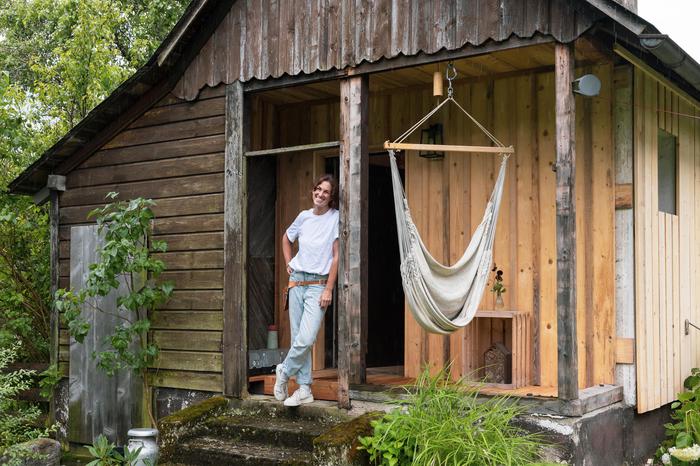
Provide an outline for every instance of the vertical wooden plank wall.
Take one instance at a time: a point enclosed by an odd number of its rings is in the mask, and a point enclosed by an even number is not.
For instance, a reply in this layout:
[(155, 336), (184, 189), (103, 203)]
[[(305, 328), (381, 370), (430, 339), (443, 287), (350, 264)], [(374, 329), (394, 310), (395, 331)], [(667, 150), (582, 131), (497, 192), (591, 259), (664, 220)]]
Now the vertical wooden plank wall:
[[(629, 196), (622, 205), (616, 205), (615, 220), (615, 261), (616, 265), (615, 276), (616, 285), (615, 294), (616, 322), (616, 335), (619, 341), (625, 341), (634, 346), (635, 341), (635, 261), (634, 246), (635, 242), (633, 200), (634, 137), (633, 106), (634, 73), (632, 66), (619, 66), (614, 70), (614, 97), (613, 106), (616, 198), (626, 192)], [(622, 353), (616, 356), (615, 383), (623, 387), (625, 404), (636, 405), (636, 366), (633, 359), (622, 360)]]
[[(640, 69), (634, 69), (634, 136), (635, 140), (634, 167), (635, 195), (634, 200), (635, 246), (636, 334), (637, 408), (639, 412), (646, 412), (673, 401), (681, 390), (683, 380), (700, 362), (697, 351), (700, 335), (693, 329), (685, 336), (684, 323), (687, 318), (694, 323), (700, 321), (700, 304), (696, 290), (700, 284), (697, 223), (700, 213), (700, 130), (696, 118), (700, 113), (698, 104), (680, 96)], [(658, 211), (658, 132), (659, 128), (677, 137), (678, 174), (676, 215)]]
[[(120, 278), (119, 288), (105, 296), (93, 298), (82, 309), (83, 316), (91, 326), (82, 344), (70, 339), (69, 402), (69, 441), (90, 444), (99, 434), (104, 434), (111, 442), (126, 443), (128, 430), (134, 426), (142, 423), (142, 398), (143, 392), (140, 377), (130, 370), (121, 370), (111, 377), (97, 367), (91, 354), (103, 350), (103, 340), (129, 311), (124, 310), (120, 311), (117, 305), (117, 296), (127, 293), (127, 282)], [(99, 248), (104, 242), (104, 237), (99, 234), (97, 225), (73, 227), (71, 231), (71, 261), (70, 282), (76, 291), (84, 288), (90, 266), (99, 260)], [(94, 306), (107, 312), (93, 312)]]
[[(505, 272), (505, 306), (530, 314), (533, 334), (529, 349), (531, 360), (540, 361), (527, 376), (528, 382), (554, 387), (557, 380), (556, 267), (554, 141), (554, 74), (542, 72), (498, 79), (459, 83), (455, 88), (455, 96), (475, 117), (494, 130), (498, 138), (516, 147), (516, 153), (510, 158), (493, 259)], [(577, 214), (579, 281), (583, 281), (585, 293), (577, 304), (577, 314), (584, 319), (578, 345), (595, 348), (579, 352), (579, 365), (592, 370), (580, 378), (580, 386), (613, 382), (615, 319), (614, 286), (614, 197), (611, 113), (612, 65), (602, 65), (592, 69), (603, 81), (602, 95), (587, 105), (578, 100), (580, 108), (576, 131), (577, 139), (586, 141), (578, 151), (577, 202), (581, 207)], [(413, 217), (424, 240), (437, 259), (449, 262), (460, 257), (481, 217), (494, 183), (496, 158), (489, 155), (446, 154), (445, 160), (427, 160), (409, 152), (406, 162), (406, 186)], [(491, 341), (508, 344), (503, 323), (483, 318), (480, 329), (473, 324), (449, 337), (427, 335), (406, 310), (404, 365), (407, 376), (416, 376), (425, 362), (435, 370), (452, 360), (454, 375), (468, 375), (483, 365), (483, 352), (487, 347), (477, 348), (474, 332), (491, 335)], [(427, 88), (396, 89), (370, 93), (369, 144), (374, 147), (403, 131), (435, 105), (435, 99)], [(312, 105), (293, 105), (279, 109), (280, 137), (290, 142), (281, 145), (336, 140), (337, 104), (320, 102)], [(280, 190), (278, 194), (278, 208), (288, 213), (278, 226), (280, 235), (299, 210), (308, 204), (308, 188), (314, 168), (311, 154), (280, 157)], [(478, 129), (451, 109), (437, 115), (431, 122), (443, 121), (446, 144), (480, 144), (486, 142)], [(493, 309), (492, 293), (486, 292), (480, 309)], [(307, 120), (297, 118), (301, 109), (313, 117)]]
[[(151, 376), (153, 386), (222, 392), (222, 379), (223, 233), (224, 122), (224, 87), (203, 90), (197, 101), (185, 103), (174, 97), (166, 97), (68, 175), (66, 180), (67, 190), (60, 195), (60, 287), (69, 286), (70, 226), (91, 223), (86, 217), (89, 211), (105, 203), (104, 196), (111, 191), (119, 191), (121, 200), (139, 196), (148, 197), (156, 200), (154, 228), (155, 238), (168, 242), (168, 252), (159, 255), (168, 268), (162, 277), (175, 283), (173, 299), (152, 315), (152, 337), (162, 350)], [(67, 363), (68, 337), (66, 329), (61, 329), (59, 359), (65, 372)]]

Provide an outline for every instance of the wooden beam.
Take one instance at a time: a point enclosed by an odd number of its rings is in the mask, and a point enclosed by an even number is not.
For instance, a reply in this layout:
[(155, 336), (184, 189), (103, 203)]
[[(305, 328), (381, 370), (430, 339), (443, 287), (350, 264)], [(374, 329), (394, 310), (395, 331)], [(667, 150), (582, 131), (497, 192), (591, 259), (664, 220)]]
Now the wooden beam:
[(576, 168), (575, 149), (575, 103), (571, 85), (574, 71), (574, 54), (573, 45), (557, 43), (555, 47), (555, 105), (556, 165), (556, 233), (557, 255), (557, 321), (558, 351), (558, 398), (565, 400), (574, 400), (578, 398), (578, 370), (576, 324), (576, 230), (575, 181)]
[(293, 152), (304, 152), (335, 148), (341, 145), (341, 141), (332, 141), (328, 142), (282, 147), (271, 149), (267, 149), (252, 151), (247, 151), (245, 154), (246, 157), (263, 156), (276, 155)]
[(349, 384), (365, 383), (365, 358), (367, 327), (367, 287), (368, 193), (368, 99), (369, 95), (368, 76), (357, 76), (341, 81), (340, 128), (341, 141), (340, 188), (340, 236), (338, 333), (339, 345), (338, 371), (339, 377), (338, 398), (340, 407), (350, 408)]
[(225, 132), (226, 138), (225, 157), (224, 202), (224, 264), (223, 341), (223, 391), (225, 395), (237, 397), (247, 397), (247, 295), (246, 291), (247, 229), (247, 189), (245, 151), (247, 140), (248, 126), (245, 121), (246, 112), (245, 99), (242, 83), (236, 81), (226, 87), (226, 119)]
[[(51, 297), (54, 296), (59, 287), (59, 263), (60, 253), (59, 230), (59, 192), (51, 189), (50, 194), (49, 217), (50, 239), (50, 285)], [(54, 364), (58, 365), (59, 339), (59, 313), (55, 307), (51, 305), (50, 314), (50, 364)], [(49, 414), (50, 422), (55, 422), (57, 405), (56, 402), (56, 396), (51, 396)], [(57, 439), (62, 442), (66, 441), (65, 437)]]

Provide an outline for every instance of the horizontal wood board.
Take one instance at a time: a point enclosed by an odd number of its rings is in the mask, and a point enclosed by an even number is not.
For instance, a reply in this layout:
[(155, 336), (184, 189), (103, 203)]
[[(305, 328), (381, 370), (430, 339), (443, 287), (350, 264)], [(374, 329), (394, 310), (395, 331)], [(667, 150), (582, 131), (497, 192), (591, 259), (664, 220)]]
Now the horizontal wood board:
[[(223, 182), (224, 158), (223, 93), (207, 92), (198, 101), (186, 102), (169, 96), (143, 115), (78, 167), (67, 175), (67, 189), (61, 196), (59, 239), (59, 271), (61, 286), (67, 286), (70, 269), (70, 226), (93, 223), (87, 216), (92, 209), (104, 205), (106, 192), (117, 191), (122, 199), (142, 196), (156, 200), (154, 227), (155, 238), (166, 241), (169, 246), (168, 252), (156, 255), (166, 263), (166, 271), (160, 279), (174, 282), (175, 290), (171, 299), (151, 316), (152, 324), (150, 339), (161, 347), (161, 353), (154, 365), (151, 380), (155, 386), (222, 391), (221, 368), (223, 281)], [(59, 338), (59, 360), (67, 363), (68, 349), (67, 329), (63, 328)]]

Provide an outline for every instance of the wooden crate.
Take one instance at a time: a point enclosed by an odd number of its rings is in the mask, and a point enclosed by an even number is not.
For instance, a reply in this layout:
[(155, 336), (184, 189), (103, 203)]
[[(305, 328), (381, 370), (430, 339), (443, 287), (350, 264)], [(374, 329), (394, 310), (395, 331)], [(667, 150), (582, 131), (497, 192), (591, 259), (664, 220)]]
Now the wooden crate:
[(474, 319), (467, 327), (465, 337), (467, 341), (464, 373), (469, 374), (469, 378), (479, 381), (482, 377), (481, 369), (484, 365), (484, 352), (495, 343), (499, 342), (504, 344), (512, 353), (512, 371), (511, 384), (487, 384), (485, 385), (507, 388), (519, 388), (530, 384), (532, 367), (531, 354), (531, 314), (515, 310), (478, 310)]

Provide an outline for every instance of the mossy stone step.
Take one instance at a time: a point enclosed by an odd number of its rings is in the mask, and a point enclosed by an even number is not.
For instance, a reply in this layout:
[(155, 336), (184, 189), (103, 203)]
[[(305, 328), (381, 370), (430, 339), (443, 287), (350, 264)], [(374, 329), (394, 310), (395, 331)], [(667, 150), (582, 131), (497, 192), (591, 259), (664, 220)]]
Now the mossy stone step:
[(205, 436), (191, 439), (179, 445), (176, 460), (178, 465), (220, 465), (235, 466), (242, 465), (273, 466), (306, 466), (312, 464), (313, 455), (311, 451), (287, 446), (271, 445), (251, 441), (226, 439)]
[(267, 416), (259, 414), (242, 414), (240, 415), (223, 415), (208, 419), (205, 423), (205, 430), (210, 437), (219, 437), (224, 439), (254, 441), (274, 445), (280, 445), (303, 448), (312, 451), (314, 439), (338, 423), (331, 420), (320, 418), (316, 419), (294, 418)]

